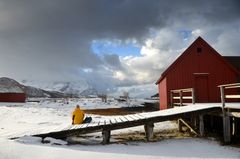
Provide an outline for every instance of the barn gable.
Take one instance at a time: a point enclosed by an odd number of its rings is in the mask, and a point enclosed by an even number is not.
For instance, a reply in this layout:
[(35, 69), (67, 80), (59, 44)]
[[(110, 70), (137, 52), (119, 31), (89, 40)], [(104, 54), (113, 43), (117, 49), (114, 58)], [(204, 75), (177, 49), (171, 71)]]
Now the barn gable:
[[(238, 70), (229, 63), (230, 59), (230, 57), (224, 57), (224, 58), (213, 48), (202, 38), (200, 36), (182, 53), (163, 73), (162, 73), (161, 77), (157, 80), (156, 84), (159, 84), (164, 78), (168, 73), (176, 67), (177, 67), (177, 64), (184, 60), (185, 56), (187, 56), (192, 53), (192, 54), (194, 53), (193, 48), (195, 48), (195, 52), (197, 52), (201, 50), (201, 52), (205, 52), (204, 51), (202, 48), (203, 46), (211, 50), (211, 52), (207, 52), (205, 53), (210, 53), (216, 56), (217, 59), (221, 61), (234, 72), (238, 75), (240, 74)], [(239, 58), (234, 57), (235, 61), (239, 59)], [(231, 57), (232, 62), (233, 61), (233, 57)]]
[(169, 107), (170, 101), (170, 90), (177, 89), (188, 88), (192, 88), (196, 89), (197, 98), (197, 102), (218, 102), (220, 99), (219, 91), (217, 87), (218, 85), (223, 84), (237, 82), (237, 78), (239, 75), (239, 71), (230, 64), (215, 50), (205, 41), (200, 37), (198, 37), (163, 73), (156, 83), (158, 85), (160, 101), (160, 108), (165, 109)]

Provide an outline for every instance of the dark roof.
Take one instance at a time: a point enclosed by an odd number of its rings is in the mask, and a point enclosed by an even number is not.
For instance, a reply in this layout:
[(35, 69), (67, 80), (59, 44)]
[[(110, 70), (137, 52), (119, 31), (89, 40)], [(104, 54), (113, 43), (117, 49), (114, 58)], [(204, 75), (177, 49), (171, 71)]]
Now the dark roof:
[(238, 74), (239, 74), (239, 70), (237, 69), (233, 66), (225, 59), (213, 48), (202, 38), (200, 36), (184, 51), (167, 69), (161, 74), (161, 76), (160, 77), (155, 84), (158, 84), (165, 78), (169, 71), (171, 71), (174, 67), (185, 55), (192, 46), (196, 45), (197, 40), (198, 41), (201, 41), (208, 45), (213, 51), (218, 59), (222, 61), (228, 66), (231, 68), (229, 69), (231, 69)]
[(240, 71), (240, 56), (223, 56), (225, 60), (229, 62), (233, 67), (239, 71)]

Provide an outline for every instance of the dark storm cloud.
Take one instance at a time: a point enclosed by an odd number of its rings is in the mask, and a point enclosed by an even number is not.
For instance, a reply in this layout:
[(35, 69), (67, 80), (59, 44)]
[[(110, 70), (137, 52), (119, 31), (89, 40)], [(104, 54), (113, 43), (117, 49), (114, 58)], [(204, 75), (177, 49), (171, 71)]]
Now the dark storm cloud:
[(156, 3), (150, 3), (146, 0), (135, 2), (137, 1), (117, 1), (101, 0), (103, 1), (93, 0), (81, 1), (77, 0), (63, 1), (59, 0), (27, 1), (9, 1), (2, 2), (1, 8), (12, 14), (9, 15), (14, 25), (4, 31), (10, 33), (16, 36), (21, 32), (21, 35), (26, 35), (40, 33), (48, 33), (51, 35), (60, 34), (64, 36), (71, 36), (78, 37), (84, 34), (84, 39), (106, 36), (110, 38), (114, 36), (121, 37), (137, 37), (143, 35), (148, 29), (150, 27), (154, 25), (158, 25), (162, 22), (160, 18), (158, 18), (159, 8), (152, 4), (159, 3), (156, 1), (151, 1)]
[(104, 59), (108, 65), (114, 69), (121, 69), (121, 63), (119, 59), (119, 56), (114, 54), (109, 54), (111, 55), (107, 54), (105, 56), (104, 54)]
[[(158, 8), (147, 1), (141, 1), (137, 3), (133, 1), (95, 1), (89, 0), (85, 1), (73, 0), (68, 1), (56, 0), (20, 0), (9, 0), (7, 1), (0, 1), (0, 43), (1, 54), (9, 54), (7, 59), (0, 65), (7, 66), (6, 60), (14, 61), (21, 69), (22, 75), (30, 73), (42, 72), (38, 70), (47, 67), (46, 71), (50, 72), (53, 71), (57, 72), (73, 70), (73, 72), (80, 68), (96, 68), (103, 63), (98, 56), (92, 53), (90, 47), (91, 41), (95, 39), (108, 38), (116, 38), (124, 40), (130, 38), (139, 38), (146, 34), (149, 27), (162, 23), (158, 18)], [(11, 67), (7, 67), (4, 72), (12, 72)]]
[(0, 54), (2, 58), (0, 59), (1, 75), (9, 75), (23, 78), (33, 76), (37, 78), (61, 79), (66, 78), (77, 78), (79, 72), (85, 68), (90, 68), (97, 72), (94, 77), (104, 75), (110, 80), (111, 74), (105, 70), (103, 66), (110, 67), (121, 68), (121, 63), (117, 55), (105, 55), (103, 59), (94, 54), (91, 49), (91, 42), (96, 39), (118, 39), (124, 41), (129, 39), (133, 39), (142, 44), (150, 35), (150, 28), (159, 29), (173, 25), (177, 20), (188, 25), (192, 28), (207, 25), (219, 25), (239, 20), (240, 10), (240, 5), (238, 0), (227, 1), (223, 0), (203, 1), (187, 1), (171, 0), (167, 1), (155, 0), (60, 0), (0, 0)]

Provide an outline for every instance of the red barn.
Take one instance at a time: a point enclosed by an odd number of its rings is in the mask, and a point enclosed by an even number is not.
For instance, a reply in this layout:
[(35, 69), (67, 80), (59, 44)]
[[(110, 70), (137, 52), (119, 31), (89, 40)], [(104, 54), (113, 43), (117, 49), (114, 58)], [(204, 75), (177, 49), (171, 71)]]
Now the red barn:
[(200, 37), (198, 37), (168, 68), (163, 72), (161, 76), (156, 83), (158, 86), (160, 102), (160, 109), (166, 109), (170, 107), (170, 90), (182, 89), (187, 88), (194, 88), (195, 92), (195, 101), (199, 103), (214, 102), (220, 102), (220, 92), (217, 86), (223, 84), (234, 83), (238, 82), (239, 76), (239, 71), (235, 68), (205, 41)]
[(24, 91), (18, 83), (13, 80), (3, 77), (4, 78), (0, 78), (0, 102), (25, 102), (26, 98), (26, 95)]

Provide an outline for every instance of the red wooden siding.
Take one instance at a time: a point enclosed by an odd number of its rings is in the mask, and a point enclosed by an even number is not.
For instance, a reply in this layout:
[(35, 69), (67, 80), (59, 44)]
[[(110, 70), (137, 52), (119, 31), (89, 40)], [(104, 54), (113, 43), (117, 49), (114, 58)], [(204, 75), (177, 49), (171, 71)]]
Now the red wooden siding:
[(209, 102), (209, 74), (194, 74), (194, 87), (196, 91), (195, 90), (196, 100), (197, 101), (206, 103)]
[(159, 95), (160, 105), (160, 109), (167, 109), (168, 103), (167, 87), (167, 80), (165, 77), (159, 85), (158, 84), (159, 89), (158, 87), (159, 91)]
[[(222, 84), (231, 83), (236, 83), (239, 75), (237, 71), (228, 63), (224, 60), (222, 56), (217, 53), (211, 46), (206, 43), (203, 39), (199, 37), (167, 70), (163, 73), (161, 78), (157, 82), (160, 86), (159, 94), (160, 100), (160, 109), (166, 109), (166, 102), (169, 108), (170, 102), (170, 90), (176, 89), (189, 88), (195, 88), (196, 94), (196, 102), (220, 102), (220, 92), (217, 86)], [(201, 48), (201, 52), (197, 52), (198, 48)], [(167, 93), (163, 91), (166, 91), (160, 89), (167, 89)], [(166, 96), (166, 93), (168, 97), (163, 98), (162, 96)], [(164, 81), (165, 78), (167, 78), (167, 81)], [(160, 94), (164, 92), (163, 95)]]
[(23, 93), (0, 93), (0, 102), (25, 102), (26, 98), (26, 95)]

